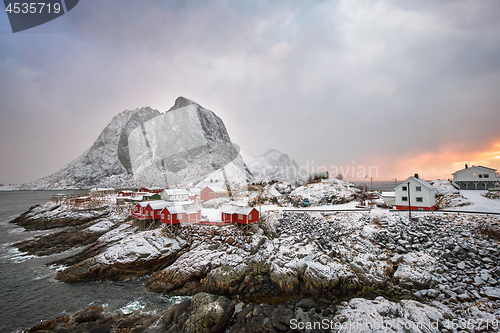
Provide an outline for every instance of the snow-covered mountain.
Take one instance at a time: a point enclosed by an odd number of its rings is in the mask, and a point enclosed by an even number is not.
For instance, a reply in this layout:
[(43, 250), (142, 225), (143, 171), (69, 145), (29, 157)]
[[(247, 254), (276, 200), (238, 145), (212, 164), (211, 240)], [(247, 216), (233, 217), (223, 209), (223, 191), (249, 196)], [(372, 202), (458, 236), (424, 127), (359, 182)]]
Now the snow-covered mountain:
[(166, 112), (145, 122), (131, 132), (128, 139), (131, 169), (137, 183), (167, 187), (177, 184), (194, 184), (200, 182), (213, 173), (220, 173), (223, 180), (231, 184), (246, 184), (252, 177), (240, 155), (238, 150), (232, 143), (222, 120), (213, 112), (186, 98), (179, 97), (176, 101), (174, 106)]
[(250, 171), (257, 180), (274, 180), (292, 182), (299, 180), (307, 180), (309, 176), (306, 170), (300, 168), (295, 161), (286, 154), (274, 149), (271, 149), (261, 155), (244, 154), (244, 158)]
[(62, 189), (104, 187), (126, 187), (160, 185), (165, 187), (180, 184), (196, 183), (215, 173), (219, 173), (230, 183), (244, 183), (253, 178), (236, 148), (232, 143), (222, 120), (213, 112), (186, 98), (179, 97), (172, 108), (163, 114), (148, 107), (124, 111), (116, 116), (103, 131), (93, 145), (79, 157), (54, 174), (36, 181), (21, 185), (21, 189)]

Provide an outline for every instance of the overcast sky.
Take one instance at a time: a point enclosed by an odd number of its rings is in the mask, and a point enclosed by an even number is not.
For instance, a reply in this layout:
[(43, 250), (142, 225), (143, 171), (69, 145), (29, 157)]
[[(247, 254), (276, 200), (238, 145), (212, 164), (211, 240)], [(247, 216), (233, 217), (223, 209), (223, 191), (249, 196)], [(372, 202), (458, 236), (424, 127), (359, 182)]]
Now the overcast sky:
[(6, 13), (0, 11), (0, 183), (21, 183), (35, 180), (55, 172), (88, 149), (111, 119), (121, 111), (146, 106), (166, 112), (178, 96), (184, 96), (215, 112), (225, 123), (232, 140), (245, 150), (258, 154), (272, 148), (285, 152), (303, 166), (325, 166), (331, 171), (339, 170), (350, 178), (362, 177), (363, 169), (375, 179), (404, 178), (416, 172), (425, 178), (449, 177), (466, 162), (500, 168), (500, 2), (496, 0), (332, 1), (297, 0), (293, 1), (165, 1), (83, 0), (69, 13), (44, 25), (15, 34), (11, 32)]

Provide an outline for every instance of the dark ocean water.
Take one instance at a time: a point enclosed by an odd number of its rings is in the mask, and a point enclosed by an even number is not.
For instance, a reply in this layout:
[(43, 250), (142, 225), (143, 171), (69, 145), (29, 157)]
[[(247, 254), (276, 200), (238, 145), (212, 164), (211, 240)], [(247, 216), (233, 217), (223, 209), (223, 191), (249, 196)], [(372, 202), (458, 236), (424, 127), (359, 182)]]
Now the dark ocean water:
[(61, 254), (43, 257), (28, 256), (9, 246), (15, 242), (46, 233), (47, 231), (28, 232), (6, 221), (11, 219), (35, 204), (41, 204), (51, 199), (52, 195), (58, 193), (72, 193), (76, 191), (14, 191), (0, 193), (0, 332), (20, 332), (29, 328), (43, 320), (52, 319), (78, 310), (91, 305), (103, 306), (106, 312), (111, 313), (122, 312), (126, 313), (139, 309), (145, 312), (154, 312), (165, 308), (181, 298), (149, 292), (143, 285), (146, 278), (117, 282), (92, 282), (72, 284), (67, 284), (59, 282), (54, 279), (57, 267), (47, 267), (47, 263), (74, 253), (78, 250)]

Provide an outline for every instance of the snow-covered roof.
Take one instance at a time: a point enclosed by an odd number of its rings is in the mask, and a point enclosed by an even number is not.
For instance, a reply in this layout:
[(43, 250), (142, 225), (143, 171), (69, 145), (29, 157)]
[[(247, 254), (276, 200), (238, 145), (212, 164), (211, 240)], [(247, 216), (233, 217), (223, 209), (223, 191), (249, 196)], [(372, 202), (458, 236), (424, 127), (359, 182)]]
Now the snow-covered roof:
[(165, 208), (172, 214), (174, 214), (185, 213), (186, 211), (184, 207), (185, 206), (170, 206)]
[(170, 205), (164, 208), (167, 209), (171, 214), (188, 213), (188, 214), (195, 213), (202, 210), (201, 209), (198, 205), (194, 204), (189, 204), (191, 205)]
[(185, 189), (168, 189), (164, 190), (164, 193), (167, 193), (169, 195), (189, 195), (189, 192)]
[(395, 197), (395, 192), (382, 192), (381, 196), (384, 197)]
[(184, 207), (185, 211), (188, 213), (194, 213), (198, 211), (201, 211), (201, 207), (195, 204), (192, 204), (188, 205), (184, 205), (180, 207)]
[(496, 172), (496, 169), (490, 168), (483, 166), (474, 166), (474, 165), (467, 168), (462, 169), (457, 171), (452, 174), (453, 175), (460, 173), (464, 171), (469, 170), (473, 168), (483, 169), (484, 170), (492, 172)]
[(173, 205), (173, 203), (172, 202), (168, 202), (163, 200), (159, 200), (157, 201), (152, 201), (148, 203), (150, 207), (154, 210), (159, 210), (165, 208), (165, 207)]
[(254, 208), (252, 207), (244, 207), (227, 205), (221, 208), (221, 212), (227, 214), (235, 214), (249, 215), (250, 213)]
[(194, 187), (203, 189), (209, 186), (218, 186), (222, 188), (225, 186), (225, 182), (214, 182), (204, 181), (199, 183)]
[(210, 186), (205, 187), (205, 189), (208, 188), (212, 190), (214, 192), (227, 192), (226, 190), (219, 186), (214, 185), (210, 185)]
[(419, 178), (413, 177), (414, 176), (407, 178), (407, 179), (399, 184), (395, 189), (396, 189), (407, 184), (408, 182), (412, 180), (417, 182), (418, 183), (419, 183), (430, 190), (435, 189), (437, 189), (436, 188), (424, 180)]

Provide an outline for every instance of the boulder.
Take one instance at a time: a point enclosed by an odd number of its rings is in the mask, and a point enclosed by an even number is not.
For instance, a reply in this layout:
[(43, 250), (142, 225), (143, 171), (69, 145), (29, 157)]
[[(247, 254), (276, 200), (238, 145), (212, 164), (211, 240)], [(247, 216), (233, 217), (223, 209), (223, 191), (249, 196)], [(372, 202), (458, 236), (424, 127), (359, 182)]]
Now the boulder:
[(163, 321), (164, 329), (170, 332), (176, 332), (199, 333), (203, 332), (210, 333), (222, 332), (225, 328), (228, 321), (233, 314), (235, 309), (234, 304), (227, 298), (223, 296), (217, 296), (202, 292), (197, 294), (192, 298), (183, 302), (171, 306), (163, 315)]

